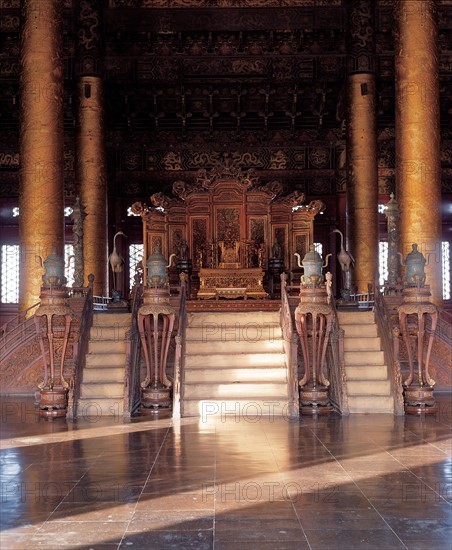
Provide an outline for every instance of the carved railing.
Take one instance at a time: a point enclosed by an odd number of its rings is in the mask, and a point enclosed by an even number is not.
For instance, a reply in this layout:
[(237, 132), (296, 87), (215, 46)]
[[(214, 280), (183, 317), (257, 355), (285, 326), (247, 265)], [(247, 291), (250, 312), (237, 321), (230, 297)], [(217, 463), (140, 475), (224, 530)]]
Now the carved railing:
[(131, 303), (131, 323), (129, 331), (126, 334), (126, 358), (124, 380), (124, 389), (123, 418), (128, 421), (139, 407), (141, 398), (141, 381), (140, 377), (141, 353), (141, 341), (138, 328), (138, 311), (141, 305), (143, 292), (143, 286), (140, 282), (133, 287)]
[(34, 322), (33, 315), (40, 303), (38, 302), (9, 321), (0, 327), (0, 364), (10, 355), (15, 352), (21, 347), (31, 341), (36, 337), (36, 327)]
[(299, 398), (298, 375), (298, 366), (297, 351), (298, 343), (296, 331), (294, 331), (292, 317), (287, 290), (287, 274), (281, 273), (281, 300), (280, 321), (282, 329), (283, 340), (288, 376), (288, 400), (289, 408), (288, 410), (290, 417), (299, 417)]
[(330, 382), (330, 387), (329, 396), (335, 410), (344, 416), (349, 416), (349, 407), (346, 380), (346, 376), (344, 354), (344, 330), (340, 328), (334, 296), (330, 295), (330, 302), (333, 312), (332, 326), (327, 351), (326, 360), (328, 367), (328, 372), (327, 377)]
[(394, 414), (400, 416), (404, 414), (404, 406), (401, 367), (398, 357), (399, 336), (397, 331), (397, 327), (393, 326), (390, 315), (386, 306), (382, 293), (376, 283), (374, 295), (374, 309), (376, 321), (383, 348), (385, 363), (389, 370), (389, 375), (391, 391), (394, 401)]
[(186, 324), (187, 320), (186, 309), (186, 282), (184, 278), (181, 278), (180, 297), (179, 303), (178, 324), (178, 330), (175, 339), (176, 344), (175, 353), (173, 384), (173, 397), (172, 414), (173, 418), (179, 419), (181, 416), (181, 379), (183, 372), (184, 365)]
[[(452, 315), (445, 310), (440, 308), (439, 311), (438, 321), (435, 333), (435, 337), (443, 343), (452, 348)], [(429, 317), (426, 323), (426, 328), (428, 331), (431, 330), (431, 318)]]
[(93, 298), (93, 309), (102, 311), (106, 311), (108, 309), (108, 305), (111, 303), (112, 299), (111, 297), (94, 295)]
[(84, 303), (80, 319), (79, 330), (75, 337), (73, 345), (74, 371), (73, 376), (69, 383), (68, 402), (68, 406), (66, 418), (73, 419), (77, 417), (77, 405), (80, 394), (80, 387), (86, 360), (90, 331), (93, 319), (93, 291), (94, 275), (88, 277), (89, 282), (88, 287), (72, 288), (71, 293), (74, 296), (84, 296)]

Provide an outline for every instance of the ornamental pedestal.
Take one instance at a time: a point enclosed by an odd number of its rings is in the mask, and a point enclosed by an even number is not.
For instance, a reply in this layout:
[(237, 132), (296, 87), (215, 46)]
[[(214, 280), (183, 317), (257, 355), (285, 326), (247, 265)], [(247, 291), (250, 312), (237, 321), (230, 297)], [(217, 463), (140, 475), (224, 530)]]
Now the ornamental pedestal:
[(403, 303), (398, 309), (399, 319), (403, 340), (407, 350), (409, 369), (408, 378), (403, 382), (404, 390), (404, 406), (406, 414), (434, 414), (438, 411), (433, 394), (433, 388), (436, 382), (429, 375), (429, 362), (438, 319), (438, 308), (428, 300), (431, 295), (429, 286), (421, 286), (405, 288), (403, 292)]
[(331, 329), (333, 313), (332, 308), (328, 301), (328, 296), (325, 286), (302, 285), (300, 289), (300, 302), (295, 311), (295, 318), (296, 328), (301, 345), (305, 370), (303, 377), (299, 382), (300, 390), (300, 412), (305, 415), (326, 414), (333, 410), (329, 399), (329, 389), (330, 383), (324, 373), (324, 365), (329, 336)]
[(175, 319), (175, 309), (169, 304), (170, 296), (167, 284), (159, 286), (160, 276), (152, 277), (154, 286), (148, 287), (143, 292), (143, 304), (138, 312), (138, 325), (146, 366), (146, 378), (141, 384), (141, 413), (157, 412), (160, 408), (171, 408), (171, 381), (167, 378), (166, 371), (169, 347)]
[[(41, 303), (35, 314), (35, 322), (44, 368), (44, 380), (38, 385), (39, 391), (39, 398), (36, 404), (38, 416), (55, 417), (66, 416), (67, 404), (68, 384), (64, 378), (63, 371), (72, 317), (72, 313), (68, 303), (68, 292), (66, 287), (54, 288), (42, 287), (40, 297)], [(61, 328), (54, 322), (55, 318), (60, 316), (64, 318), (64, 332), (62, 333)], [(57, 349), (61, 348), (58, 367)]]

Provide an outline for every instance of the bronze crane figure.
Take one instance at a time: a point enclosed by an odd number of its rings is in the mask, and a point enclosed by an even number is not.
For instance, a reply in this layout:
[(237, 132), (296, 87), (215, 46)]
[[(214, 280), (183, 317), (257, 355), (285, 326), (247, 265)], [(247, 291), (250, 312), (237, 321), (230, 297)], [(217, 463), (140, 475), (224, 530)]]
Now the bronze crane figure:
[(117, 290), (116, 283), (116, 273), (119, 273), (123, 271), (124, 264), (124, 260), (121, 255), (117, 252), (116, 245), (116, 241), (117, 237), (121, 235), (127, 238), (127, 236), (122, 231), (118, 231), (114, 236), (113, 241), (113, 249), (109, 257), (109, 261), (112, 269), (113, 275), (114, 290)]
[(345, 250), (343, 245), (344, 241), (342, 232), (338, 229), (335, 229), (331, 232), (333, 233), (335, 232), (340, 234), (341, 240), (341, 246), (340, 250), (337, 255), (337, 259), (342, 269), (343, 273), (348, 273), (350, 270), (350, 266), (354, 267), (355, 260), (351, 254), (346, 250)]

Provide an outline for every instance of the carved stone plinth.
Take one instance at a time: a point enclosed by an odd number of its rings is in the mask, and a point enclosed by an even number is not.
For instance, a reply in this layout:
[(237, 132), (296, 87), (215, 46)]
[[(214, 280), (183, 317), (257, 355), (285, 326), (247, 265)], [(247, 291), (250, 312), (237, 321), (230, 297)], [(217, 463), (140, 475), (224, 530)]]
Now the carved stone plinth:
[(305, 370), (303, 377), (299, 382), (300, 390), (300, 412), (305, 415), (326, 414), (333, 410), (329, 399), (329, 381), (326, 377), (323, 370), (328, 342), (331, 329), (333, 313), (332, 307), (328, 302), (328, 296), (325, 286), (302, 285), (300, 289), (300, 302), (295, 311), (295, 319), (297, 331), (301, 345), (303, 355)]
[(146, 287), (143, 294), (143, 304), (138, 313), (138, 325), (146, 366), (146, 378), (141, 384), (142, 389), (141, 400), (141, 413), (157, 412), (159, 409), (171, 407), (171, 383), (166, 374), (167, 361), (170, 341), (175, 319), (175, 310), (169, 303), (170, 296), (167, 286), (157, 287)]
[[(405, 410), (406, 414), (432, 414), (438, 412), (433, 394), (433, 388), (436, 382), (429, 375), (429, 363), (438, 317), (438, 310), (436, 306), (429, 302), (430, 294), (429, 285), (422, 287), (408, 287), (403, 290), (403, 303), (398, 309), (400, 327), (408, 355), (409, 373), (408, 378), (403, 381)], [(430, 316), (430, 326), (428, 331), (426, 325)], [(424, 355), (425, 343), (427, 347)]]

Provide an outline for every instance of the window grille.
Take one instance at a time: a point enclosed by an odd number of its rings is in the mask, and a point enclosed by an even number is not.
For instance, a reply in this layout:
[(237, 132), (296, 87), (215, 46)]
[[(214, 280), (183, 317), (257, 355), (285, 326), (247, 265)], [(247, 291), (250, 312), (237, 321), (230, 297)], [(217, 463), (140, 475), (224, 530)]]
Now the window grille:
[(384, 241), (380, 241), (379, 244), (379, 282), (380, 286), (383, 286), (385, 282), (388, 278), (388, 243)]
[(65, 244), (65, 276), (67, 279), (67, 287), (72, 287), (74, 283), (74, 259), (73, 255), (74, 253), (73, 244)]
[(0, 254), (0, 261), (1, 265), (0, 270), (0, 280), (1, 284), (0, 297), (0, 303), (18, 303), (19, 299), (19, 269), (20, 249), (19, 245), (1, 245)]
[(442, 241), (442, 277), (443, 299), (446, 300), (450, 300), (451, 296), (451, 279), (450, 268), (451, 264), (450, 251), (450, 243), (447, 241)]
[(137, 264), (143, 259), (143, 254), (144, 248), (143, 244), (135, 243), (137, 244), (130, 244), (129, 247), (129, 286), (131, 290), (135, 282), (134, 279)]
[(314, 248), (316, 252), (322, 256), (323, 251), (323, 247), (322, 243), (318, 242), (314, 242)]

